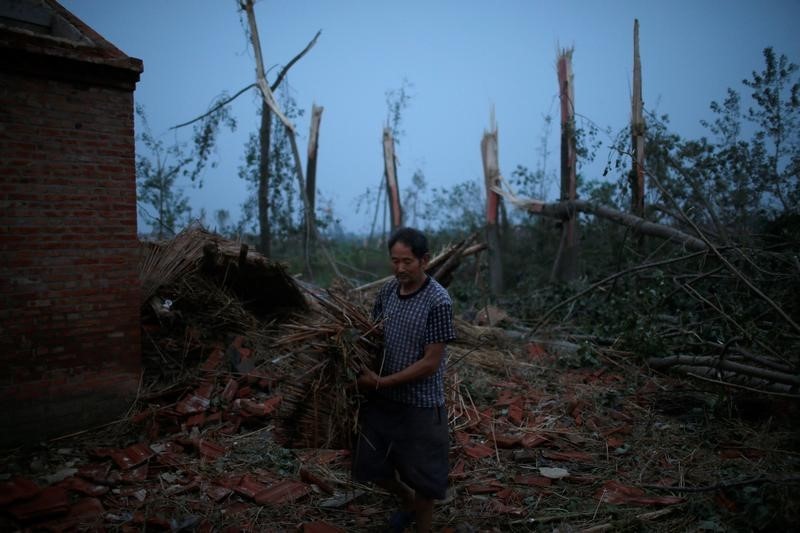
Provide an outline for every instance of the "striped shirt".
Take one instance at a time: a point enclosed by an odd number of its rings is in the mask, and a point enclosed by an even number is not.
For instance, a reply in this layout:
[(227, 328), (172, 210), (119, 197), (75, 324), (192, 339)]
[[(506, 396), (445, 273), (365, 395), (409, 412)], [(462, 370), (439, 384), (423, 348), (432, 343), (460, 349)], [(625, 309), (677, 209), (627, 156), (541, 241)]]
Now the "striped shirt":
[[(398, 372), (423, 358), (426, 345), (437, 343), (444, 343), (456, 339), (452, 303), (447, 290), (434, 279), (427, 277), (422, 287), (412, 294), (400, 296), (398, 280), (394, 279), (386, 283), (378, 293), (373, 309), (373, 319), (383, 321), (384, 341), (384, 351), (380, 374), (385, 376)], [(377, 391), (385, 398), (418, 407), (444, 406), (444, 373), (447, 355), (445, 346), (445, 352), (438, 367), (433, 375), (394, 387)]]

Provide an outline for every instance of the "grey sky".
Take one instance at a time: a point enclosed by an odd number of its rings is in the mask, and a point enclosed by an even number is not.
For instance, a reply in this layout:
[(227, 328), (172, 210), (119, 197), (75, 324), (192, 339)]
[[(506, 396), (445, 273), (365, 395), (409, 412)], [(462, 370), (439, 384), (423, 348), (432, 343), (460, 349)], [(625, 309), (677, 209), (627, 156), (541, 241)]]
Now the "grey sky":
[[(639, 18), (645, 107), (670, 115), (673, 129), (687, 137), (703, 135), (699, 120), (710, 117), (709, 101), (722, 99), (728, 86), (742, 90), (741, 80), (763, 65), (762, 50), (766, 45), (800, 63), (800, 40), (795, 29), (800, 18), (800, 0), (744, 1), (677, 0), (670, 2), (632, 1), (533, 1), (409, 0), (404, 2), (303, 0), (288, 2), (263, 0), (255, 5), (266, 65), (285, 65), (320, 29), (323, 33), (315, 47), (291, 69), (288, 81), (299, 106), (309, 112), (313, 102), (325, 107), (320, 136), (318, 183), (323, 198), (330, 199), (347, 230), (367, 230), (371, 215), (355, 212), (355, 197), (379, 184), (382, 172), (381, 132), (386, 116), (385, 92), (399, 88), (404, 78), (413, 85), (411, 102), (403, 117), (403, 135), (398, 150), (401, 188), (419, 168), (433, 187), (481, 179), (480, 140), (494, 105), (498, 127), (501, 172), (508, 177), (517, 165), (536, 167), (544, 114), (557, 113), (556, 54), (558, 47), (574, 46), (575, 112), (616, 133), (629, 121), (633, 20)], [(99, 0), (62, 0), (66, 7), (129, 55), (143, 59), (145, 68), (135, 99), (146, 107), (152, 130), (168, 142), (177, 135), (167, 128), (199, 115), (223, 90), (232, 94), (254, 81), (254, 62), (234, 0), (138, 0), (134, 2)], [(205, 173), (203, 190), (185, 189), (195, 209), (237, 211), (247, 194), (245, 184), (236, 176), (248, 134), (257, 129), (258, 96), (255, 92), (239, 98), (232, 109), (240, 125), (236, 133), (224, 132), (215, 158), (219, 165)], [(551, 133), (549, 168), (557, 168), (557, 130)], [(303, 154), (309, 125), (308, 113), (297, 123)], [(586, 178), (599, 177), (602, 164), (581, 169)], [(185, 129), (176, 138), (187, 141), (191, 130)], [(598, 153), (598, 160), (606, 161), (606, 147)]]

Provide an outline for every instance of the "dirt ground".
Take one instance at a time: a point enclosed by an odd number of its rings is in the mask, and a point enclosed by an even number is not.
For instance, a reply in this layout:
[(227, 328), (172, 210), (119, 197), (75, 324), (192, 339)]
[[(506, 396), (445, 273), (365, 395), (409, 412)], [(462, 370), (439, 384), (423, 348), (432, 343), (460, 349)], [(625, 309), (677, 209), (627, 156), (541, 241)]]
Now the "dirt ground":
[[(557, 343), (513, 341), (500, 330), (459, 325), (460, 340), (449, 348), (448, 405), (451, 430), (451, 483), (447, 500), (437, 503), (434, 515), (435, 531), (792, 531), (800, 524), (800, 444), (798, 401), (741, 390), (724, 390), (709, 382), (680, 379), (647, 370), (634, 354), (588, 346), (569, 353)], [(195, 371), (187, 373), (170, 388), (147, 392), (128, 417), (108, 426), (4, 453), (0, 486), (1, 530), (11, 531), (383, 531), (395, 504), (386, 493), (351, 481), (347, 449), (288, 448), (282, 438), (277, 409), (282, 390), (257, 343), (249, 349), (238, 340), (242, 353), (253, 351), (257, 373), (243, 376), (212, 360), (222, 352), (201, 350)]]

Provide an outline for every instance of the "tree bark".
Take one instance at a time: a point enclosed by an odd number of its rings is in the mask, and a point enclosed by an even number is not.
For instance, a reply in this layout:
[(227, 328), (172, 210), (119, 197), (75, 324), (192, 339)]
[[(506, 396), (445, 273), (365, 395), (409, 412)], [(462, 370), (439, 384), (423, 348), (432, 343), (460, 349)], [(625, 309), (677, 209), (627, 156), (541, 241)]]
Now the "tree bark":
[(316, 174), (318, 150), (319, 128), (320, 128), (321, 118), (324, 108), (313, 104), (312, 107), (311, 120), (307, 156), (306, 193), (308, 200), (311, 216), (314, 216), (315, 210)]
[(486, 216), (486, 235), (488, 247), (490, 287), (490, 292), (493, 297), (500, 295), (503, 291), (504, 287), (501, 246), (498, 222), (498, 215), (501, 196), (495, 192), (495, 188), (499, 187), (500, 183), (498, 148), (498, 133), (494, 118), (494, 112), (492, 112), (491, 125), (492, 130), (484, 133), (481, 144), (481, 148), (485, 183), (487, 193)]
[[(574, 91), (571, 61), (573, 50), (568, 49), (560, 51), (557, 63), (561, 117), (561, 201), (574, 201), (576, 197), (576, 160), (574, 105)], [(578, 229), (576, 216), (570, 216), (563, 222), (561, 243), (551, 277), (553, 281), (570, 281), (577, 276), (578, 250)]]
[(706, 243), (702, 240), (687, 234), (673, 227), (647, 221), (632, 214), (624, 213), (609, 207), (599, 205), (583, 200), (565, 201), (553, 203), (547, 203), (537, 200), (515, 198), (504, 191), (499, 192), (514, 205), (535, 214), (566, 220), (573, 217), (579, 212), (589, 213), (622, 225), (634, 228), (640, 233), (665, 239), (679, 244), (692, 251), (704, 251), (709, 249)]
[(271, 257), (271, 229), (269, 211), (269, 187), (270, 175), (269, 170), (271, 135), (271, 112), (266, 103), (262, 102), (262, 111), (259, 132), (259, 141), (258, 194), (259, 240), (260, 252), (266, 257)]
[(741, 375), (750, 376), (771, 382), (800, 387), (800, 376), (744, 364), (718, 357), (710, 356), (680, 355), (672, 355), (672, 356), (648, 358), (648, 363), (651, 367), (661, 369), (684, 365), (729, 371)]
[[(323, 107), (312, 104), (312, 108), (310, 130), (307, 151), (307, 162), (306, 193), (307, 205), (305, 206), (308, 211), (306, 218), (312, 220), (315, 227), (315, 212), (316, 172), (317, 163), (318, 143), (319, 129)], [(310, 245), (315, 242), (316, 232), (311, 232), (308, 227), (303, 233), (303, 246), (304, 254), (308, 257)], [(307, 259), (305, 275), (309, 279), (313, 279), (313, 274), (308, 267), (310, 263)]]
[(641, 61), (639, 51), (639, 21), (635, 18), (634, 25), (633, 88), (631, 124), (631, 130), (633, 158), (630, 183), (631, 189), (631, 212), (640, 217), (644, 217), (644, 162), (645, 125), (643, 113)]
[[(309, 216), (308, 201), (302, 167), (294, 127), (291, 122), (281, 111), (275, 100), (272, 90), (266, 79), (260, 42), (253, 6), (253, 0), (243, 0), (242, 8), (246, 11), (256, 65), (256, 82), (261, 92), (264, 103), (279, 119), (286, 129), (292, 148), (295, 166), (295, 170), (299, 186), (299, 191), (303, 201), (305, 217), (305, 231), (309, 234), (316, 234), (313, 218)], [(301, 57), (316, 42), (316, 36), (300, 55), (293, 59), (292, 63)], [(310, 273), (310, 263), (307, 250), (303, 250), (306, 268)]]
[(402, 212), (400, 200), (399, 186), (397, 178), (397, 172), (394, 141), (391, 130), (389, 127), (383, 129), (384, 174), (386, 179), (387, 200), (389, 201), (391, 224), (390, 229), (393, 231), (402, 226)]

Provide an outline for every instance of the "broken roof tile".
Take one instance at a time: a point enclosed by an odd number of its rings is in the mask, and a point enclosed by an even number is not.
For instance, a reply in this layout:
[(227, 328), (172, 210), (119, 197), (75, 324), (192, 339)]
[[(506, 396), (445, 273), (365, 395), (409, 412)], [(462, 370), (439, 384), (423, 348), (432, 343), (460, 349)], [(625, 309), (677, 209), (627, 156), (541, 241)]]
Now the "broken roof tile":
[(70, 506), (66, 516), (53, 519), (46, 522), (36, 524), (36, 531), (102, 531), (102, 523), (105, 510), (100, 500), (88, 496), (77, 501)]
[(5, 506), (16, 501), (28, 499), (36, 495), (40, 490), (37, 484), (28, 478), (16, 477), (10, 480), (0, 483), (0, 506)]
[(160, 517), (161, 513), (152, 513), (149, 509), (147, 513), (136, 511), (133, 514), (133, 522), (142, 525), (149, 527), (153, 527), (165, 530), (172, 530), (169, 520)]
[(89, 496), (101, 496), (105, 494), (109, 491), (109, 487), (106, 485), (91, 482), (81, 477), (73, 476), (59, 483), (63, 488)]
[(302, 533), (344, 533), (345, 530), (334, 526), (325, 522), (319, 521), (311, 522), (303, 523), (301, 527)]
[(561, 451), (543, 451), (542, 456), (548, 459), (559, 461), (570, 461), (591, 463), (595, 459), (593, 455), (587, 452), (573, 451), (559, 452)]
[(221, 398), (224, 403), (229, 404), (235, 399), (239, 386), (238, 381), (231, 377), (228, 381), (221, 395)]
[(122, 469), (129, 469), (147, 460), (154, 455), (153, 451), (147, 444), (139, 443), (124, 449), (119, 449), (103, 447), (93, 449), (91, 453), (96, 456), (102, 458), (110, 458)]
[(201, 427), (205, 424), (206, 420), (206, 414), (203, 412), (199, 412), (199, 413), (189, 416), (186, 421), (185, 424), (187, 428), (197, 427)]
[(120, 481), (124, 483), (140, 483), (146, 480), (148, 475), (149, 467), (147, 463), (145, 463), (137, 467), (129, 469), (120, 473)]
[(256, 416), (265, 416), (270, 414), (275, 411), (275, 410), (282, 400), (282, 396), (277, 395), (260, 402), (244, 398), (239, 399), (235, 401), (235, 407), (242, 410), (246, 413)]
[(616, 449), (622, 447), (626, 441), (623, 437), (615, 435), (611, 435), (606, 440), (607, 447)]
[[(221, 511), (224, 515), (229, 516), (235, 516), (246, 512), (251, 509), (252, 505), (244, 502), (234, 502), (227, 506)], [(241, 529), (234, 529), (234, 531), (247, 531), (250, 529), (249, 524)]]
[(608, 480), (597, 490), (596, 495), (599, 500), (604, 503), (617, 504), (650, 505), (670, 505), (684, 502), (684, 498), (675, 496), (647, 496), (643, 490), (637, 487), (627, 486), (615, 480)]
[(198, 445), (198, 449), (201, 456), (212, 459), (216, 459), (227, 453), (227, 448), (219, 444), (207, 439), (200, 439)]
[(110, 449), (109, 455), (122, 470), (127, 470), (135, 467), (145, 462), (156, 454), (146, 443), (138, 443), (121, 450)]
[(261, 505), (279, 505), (294, 502), (308, 495), (313, 490), (310, 486), (302, 482), (289, 479), (285, 479), (273, 484), (265, 490), (255, 495), (254, 501)]
[(67, 492), (63, 487), (51, 486), (43, 489), (31, 499), (17, 502), (7, 508), (8, 512), (18, 520), (25, 522), (36, 519), (37, 520), (56, 515), (68, 513), (69, 505), (69, 496)]
[(232, 490), (249, 498), (254, 498), (259, 493), (265, 491), (268, 487), (250, 475), (245, 475), (240, 478), (239, 483)]
[(240, 416), (235, 416), (225, 422), (218, 430), (220, 434), (225, 435), (235, 435), (239, 430), (242, 420)]
[(466, 491), (470, 494), (476, 495), (483, 494), (490, 494), (498, 492), (504, 489), (504, 485), (498, 480), (490, 480), (488, 481), (472, 484), (465, 487)]
[(179, 467), (184, 464), (185, 464), (187, 460), (185, 456), (179, 453), (168, 451), (164, 451), (158, 455), (156, 459), (158, 464), (165, 466)]
[(219, 347), (215, 347), (209, 355), (204, 363), (201, 365), (200, 370), (204, 372), (213, 372), (219, 369), (221, 365), (224, 352)]
[(301, 467), (299, 470), (299, 474), (302, 481), (308, 484), (315, 485), (324, 492), (328, 494), (333, 494), (333, 488), (324, 478), (305, 467)]
[(219, 485), (215, 484), (211, 484), (204, 488), (204, 492), (208, 497), (208, 498), (216, 502), (220, 502), (222, 500), (226, 497), (233, 493), (232, 489)]
[(512, 389), (510, 388), (500, 390), (498, 394), (497, 398), (493, 405), (496, 407), (505, 407), (514, 404), (519, 404), (522, 400), (518, 394), (518, 390), (516, 387)]
[(465, 463), (462, 458), (458, 458), (454, 466), (450, 469), (449, 474), (450, 479), (458, 479), (466, 477), (465, 467)]
[(521, 442), (522, 446), (526, 448), (532, 448), (548, 442), (547, 438), (541, 435), (533, 434), (528, 434), (522, 437)]
[(462, 446), (464, 453), (468, 456), (472, 458), (479, 459), (487, 457), (493, 455), (495, 452), (495, 450), (483, 444), (464, 444)]
[(527, 513), (524, 508), (517, 506), (513, 506), (507, 505), (495, 499), (491, 499), (489, 503), (490, 508), (492, 512), (499, 514), (505, 514), (518, 517), (523, 516)]
[(531, 486), (542, 487), (548, 487), (552, 485), (552, 479), (543, 476), (537, 475), (529, 475), (518, 475), (513, 478), (513, 482), (519, 484)]
[(538, 451), (527, 449), (520, 450), (515, 450), (512, 454), (512, 458), (515, 462), (522, 463), (538, 463), (540, 455)]
[(350, 451), (346, 449), (310, 449), (299, 455), (301, 462), (319, 465), (327, 465), (336, 462), (341, 459), (349, 457)]
[(509, 435), (501, 434), (494, 434), (493, 437), (494, 442), (497, 447), (506, 449), (513, 448), (520, 445), (522, 440), (520, 436)]
[(527, 354), (530, 360), (535, 361), (550, 359), (553, 357), (549, 354), (542, 344), (536, 343), (529, 343), (527, 346)]
[(510, 422), (517, 426), (521, 426), (523, 422), (524, 418), (524, 412), (521, 406), (517, 403), (513, 403), (508, 406), (508, 410), (507, 417)]
[(192, 393), (184, 397), (177, 405), (175, 409), (180, 415), (192, 414), (204, 411), (208, 409), (214, 385), (215, 384), (209, 382), (201, 385)]
[(97, 463), (96, 462), (82, 465), (78, 467), (77, 475), (85, 479), (98, 483), (102, 483), (106, 482), (111, 466), (111, 462)]

